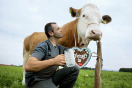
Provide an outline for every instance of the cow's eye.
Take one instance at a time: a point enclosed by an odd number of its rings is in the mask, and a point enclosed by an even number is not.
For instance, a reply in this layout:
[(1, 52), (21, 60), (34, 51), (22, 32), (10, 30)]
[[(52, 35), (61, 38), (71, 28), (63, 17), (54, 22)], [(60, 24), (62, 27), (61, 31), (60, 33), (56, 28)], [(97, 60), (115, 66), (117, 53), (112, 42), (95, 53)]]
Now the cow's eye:
[(82, 16), (85, 17), (85, 15)]

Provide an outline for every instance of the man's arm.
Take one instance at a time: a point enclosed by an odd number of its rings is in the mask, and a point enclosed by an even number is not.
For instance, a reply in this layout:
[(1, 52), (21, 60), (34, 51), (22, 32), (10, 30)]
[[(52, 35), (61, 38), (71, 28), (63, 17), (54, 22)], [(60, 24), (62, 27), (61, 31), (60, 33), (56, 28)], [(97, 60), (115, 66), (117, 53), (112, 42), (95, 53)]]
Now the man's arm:
[(25, 71), (28, 72), (36, 72), (41, 71), (41, 70), (54, 65), (58, 65), (61, 66), (65, 64), (65, 58), (63, 54), (59, 55), (54, 58), (53, 58), (46, 60), (39, 61), (38, 59), (34, 57), (30, 57), (27, 62), (25, 66)]

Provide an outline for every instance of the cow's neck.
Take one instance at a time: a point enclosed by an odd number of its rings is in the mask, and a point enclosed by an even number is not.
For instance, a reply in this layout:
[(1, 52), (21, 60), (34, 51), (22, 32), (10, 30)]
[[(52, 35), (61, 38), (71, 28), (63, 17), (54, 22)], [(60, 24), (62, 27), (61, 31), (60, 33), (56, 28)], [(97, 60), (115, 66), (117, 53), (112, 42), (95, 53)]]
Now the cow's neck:
[(78, 31), (77, 29), (78, 34), (78, 38), (79, 36), (78, 40), (80, 43), (78, 44), (83, 45), (83, 43), (85, 47), (88, 46), (88, 45), (90, 41), (90, 39), (89, 38), (85, 38), (87, 37), (85, 36), (87, 31), (85, 30), (87, 29), (89, 25), (94, 24), (96, 23), (92, 23), (88, 24), (83, 21), (80, 19), (79, 18), (77, 27)]
[[(62, 31), (63, 37), (62, 38), (58, 40), (58, 44), (60, 44), (67, 47), (71, 48), (71, 47), (75, 46), (75, 40), (76, 37), (76, 42), (78, 46), (78, 38), (77, 29), (78, 19), (74, 19), (76, 20), (70, 22), (66, 24), (62, 27)], [(75, 39), (74, 36), (74, 34), (75, 35)]]

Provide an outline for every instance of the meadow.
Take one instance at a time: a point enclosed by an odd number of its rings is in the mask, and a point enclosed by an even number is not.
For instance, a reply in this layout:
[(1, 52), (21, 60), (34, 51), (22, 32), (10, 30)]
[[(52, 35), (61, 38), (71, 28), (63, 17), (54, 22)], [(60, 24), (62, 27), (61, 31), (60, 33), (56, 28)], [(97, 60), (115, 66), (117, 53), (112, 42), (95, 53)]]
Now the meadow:
[[(101, 82), (102, 88), (132, 88), (132, 73), (124, 72), (120, 72), (106, 71), (102, 71), (101, 75), (102, 83)], [(21, 84), (22, 78), (22, 67), (6, 66), (0, 66), (0, 88), (24, 88), (26, 87)], [(94, 88), (94, 70), (80, 70), (80, 73), (76, 83), (75, 84), (74, 88)]]

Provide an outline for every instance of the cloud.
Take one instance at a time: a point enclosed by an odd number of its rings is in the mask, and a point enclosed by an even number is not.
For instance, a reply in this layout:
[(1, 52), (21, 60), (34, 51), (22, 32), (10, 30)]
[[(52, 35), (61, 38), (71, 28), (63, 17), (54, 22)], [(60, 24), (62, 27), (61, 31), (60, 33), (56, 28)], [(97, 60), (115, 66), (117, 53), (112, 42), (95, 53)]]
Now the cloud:
[(22, 54), (23, 47), (22, 49), (23, 43), (23, 39), (18, 37), (15, 37), (4, 35), (1, 34), (0, 37), (1, 42), (0, 45), (0, 63), (5, 64), (11, 64), (18, 65), (22, 65), (23, 60), (22, 57), (23, 57)]

